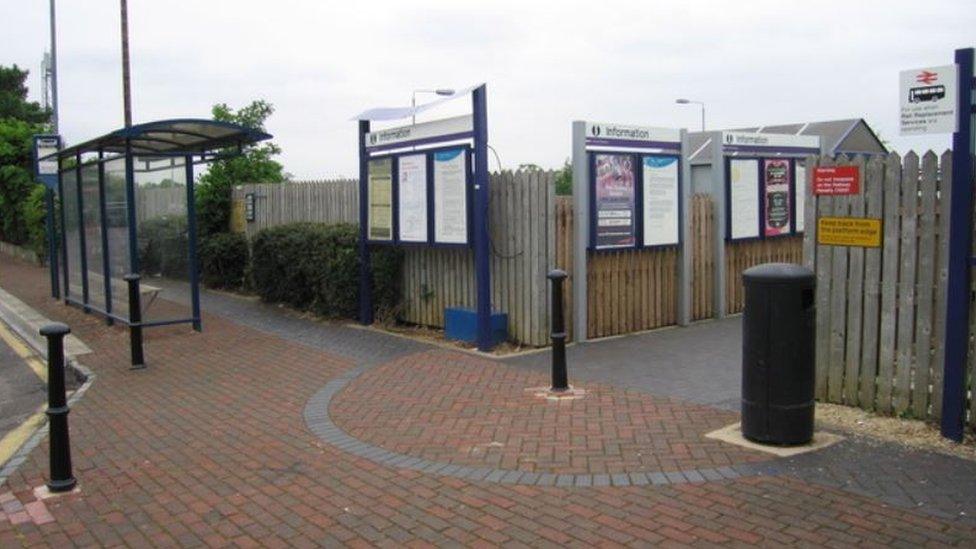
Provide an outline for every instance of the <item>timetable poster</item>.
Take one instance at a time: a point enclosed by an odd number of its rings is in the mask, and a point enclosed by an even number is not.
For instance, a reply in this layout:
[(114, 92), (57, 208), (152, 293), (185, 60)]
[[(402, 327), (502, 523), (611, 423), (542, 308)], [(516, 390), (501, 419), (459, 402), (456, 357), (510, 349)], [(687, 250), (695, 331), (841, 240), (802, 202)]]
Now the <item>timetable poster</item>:
[(434, 188), (434, 235), (436, 243), (461, 244), (467, 243), (467, 193), (466, 156), (463, 149), (434, 152), (433, 182)]
[(679, 190), (678, 157), (669, 157), (648, 156), (643, 158), (643, 245), (648, 246), (673, 245), (679, 243)]
[(791, 170), (789, 161), (782, 159), (765, 159), (763, 174), (764, 187), (764, 202), (765, 206), (764, 219), (764, 236), (777, 236), (789, 233), (791, 216), (790, 195)]
[(758, 191), (759, 181), (759, 160), (752, 159), (734, 160), (730, 161), (729, 178), (729, 224), (730, 232), (729, 237), (734, 240), (748, 238), (755, 238), (759, 236), (759, 195)]
[(635, 218), (635, 170), (633, 164), (633, 157), (629, 155), (597, 154), (595, 158), (595, 210), (596, 214), (595, 249), (630, 247), (634, 246), (636, 241)]
[(392, 221), (392, 158), (370, 160), (368, 166), (367, 192), (368, 198), (368, 239), (376, 241), (389, 241), (393, 240)]
[(807, 185), (805, 165), (797, 161), (795, 167), (795, 231), (799, 233), (804, 231), (805, 211), (805, 201)]
[(399, 241), (404, 242), (427, 242), (427, 176), (426, 155), (417, 155), (401, 156), (398, 161), (398, 209), (399, 217), (398, 221)]

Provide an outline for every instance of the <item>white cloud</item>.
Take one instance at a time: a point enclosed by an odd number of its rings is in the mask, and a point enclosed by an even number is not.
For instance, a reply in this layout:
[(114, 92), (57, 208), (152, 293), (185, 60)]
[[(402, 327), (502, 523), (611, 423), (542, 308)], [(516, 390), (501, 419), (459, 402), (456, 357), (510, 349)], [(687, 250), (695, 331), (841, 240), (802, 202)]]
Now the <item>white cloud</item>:
[[(709, 127), (716, 128), (863, 116), (898, 148), (947, 147), (948, 137), (900, 139), (897, 134), (897, 76), (900, 69), (950, 63), (953, 48), (971, 46), (976, 15), (970, 0), (915, 2), (911, 1), (593, 2), (444, 2), (184, 1), (157, 2), (129, 0), (134, 114), (136, 121), (178, 116), (208, 116), (211, 105), (221, 101), (237, 107), (257, 98), (268, 99), (278, 108), (268, 127), (282, 147), (285, 168), (301, 178), (356, 174), (355, 126), (348, 117), (372, 106), (408, 104), (412, 89), (489, 82), (489, 138), (508, 168), (526, 162), (555, 167), (569, 155), (570, 121), (584, 119), (698, 128), (698, 109), (673, 104), (678, 96), (706, 101)], [(118, 2), (62, 2), (58, 4), (61, 131), (74, 143), (122, 125)], [(48, 42), (47, 2), (3, 1), (8, 22), (0, 63), (32, 68), (31, 93), (40, 93), (36, 69)]]

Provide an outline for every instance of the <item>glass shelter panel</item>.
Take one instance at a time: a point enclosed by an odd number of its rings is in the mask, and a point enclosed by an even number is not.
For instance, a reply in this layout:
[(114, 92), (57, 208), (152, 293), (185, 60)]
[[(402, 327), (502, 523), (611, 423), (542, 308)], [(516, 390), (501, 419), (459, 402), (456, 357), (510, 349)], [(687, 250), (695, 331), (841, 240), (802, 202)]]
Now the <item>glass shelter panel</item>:
[(135, 190), (140, 274), (143, 288), (143, 320), (148, 322), (190, 318), (192, 314), (189, 287), (189, 237), (187, 219), (187, 201), (186, 168), (183, 158), (167, 157), (157, 158), (135, 157)]
[(129, 237), (125, 176), (125, 161), (121, 157), (104, 162), (105, 193), (106, 211), (105, 215), (109, 260), (109, 274), (111, 278), (111, 301), (113, 314), (129, 319), (127, 289), (124, 277), (130, 270)]
[(88, 303), (98, 309), (105, 310), (106, 305), (105, 282), (103, 266), (104, 253), (103, 255), (99, 190), (99, 171), (97, 163), (83, 166), (81, 170), (81, 181), (84, 240), (89, 296)]
[(61, 182), (62, 180), (64, 234), (63, 243), (65, 254), (65, 264), (63, 268), (67, 270), (68, 282), (65, 291), (66, 295), (80, 302), (82, 298), (81, 255), (79, 224), (79, 217), (77, 194), (77, 178), (75, 169), (69, 169), (62, 173)]

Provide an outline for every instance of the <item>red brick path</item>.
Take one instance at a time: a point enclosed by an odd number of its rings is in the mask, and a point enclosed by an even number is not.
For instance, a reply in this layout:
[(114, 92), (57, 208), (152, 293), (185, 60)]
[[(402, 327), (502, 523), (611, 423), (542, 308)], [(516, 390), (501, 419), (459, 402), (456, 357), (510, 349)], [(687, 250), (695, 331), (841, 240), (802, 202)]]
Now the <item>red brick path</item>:
[(769, 455), (704, 438), (704, 434), (737, 421), (737, 414), (713, 408), (587, 383), (585, 398), (558, 402), (541, 400), (526, 388), (546, 386), (548, 378), (446, 350), (412, 355), (362, 374), (332, 401), (331, 415), (335, 424), (358, 439), (398, 452), (435, 461), (471, 466), (563, 474), (585, 474), (672, 471), (729, 466), (739, 463), (770, 459)]
[[(94, 545), (314, 546), (324, 544), (422, 546), (454, 544), (532, 546), (647, 544), (727, 544), (888, 545), (897, 541), (911, 546), (971, 543), (976, 531), (911, 512), (887, 507), (872, 500), (786, 478), (761, 477), (664, 487), (546, 488), (471, 482), (379, 466), (322, 443), (303, 425), (302, 408), (315, 391), (351, 364), (322, 352), (213, 317), (206, 317), (206, 332), (197, 335), (184, 327), (148, 331), (148, 371), (128, 371), (126, 333), (47, 298), (44, 271), (0, 256), (0, 285), (49, 316), (66, 322), (95, 351), (83, 360), (99, 377), (70, 415), (75, 463), (81, 493), (44, 502), (54, 522), (0, 520), (0, 547)], [(27, 506), (35, 500), (31, 490), (45, 481), (47, 446), (43, 442), (1, 490)], [(434, 354), (431, 359), (454, 363), (464, 370), (492, 367), (502, 379), (509, 375), (506, 367), (457, 354)]]

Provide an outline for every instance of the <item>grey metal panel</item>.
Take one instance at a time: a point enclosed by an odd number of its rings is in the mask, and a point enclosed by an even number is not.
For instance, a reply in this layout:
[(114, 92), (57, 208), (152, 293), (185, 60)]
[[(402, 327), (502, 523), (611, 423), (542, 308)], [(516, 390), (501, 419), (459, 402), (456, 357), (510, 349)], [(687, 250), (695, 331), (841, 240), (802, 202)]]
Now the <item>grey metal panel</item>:
[(573, 336), (576, 342), (587, 341), (587, 308), (588, 304), (587, 281), (587, 267), (589, 224), (589, 215), (588, 164), (586, 152), (586, 121), (574, 121), (572, 125), (573, 155), (573, 192), (574, 226), (573, 245), (574, 249), (572, 274), (574, 329)]
[(681, 142), (682, 150), (680, 171), (681, 177), (681, 195), (680, 202), (681, 206), (679, 232), (680, 244), (678, 270), (678, 323), (682, 326), (689, 326), (691, 319), (691, 300), (693, 276), (692, 267), (692, 246), (689, 227), (691, 222), (690, 214), (691, 194), (691, 173), (688, 155), (684, 152), (689, 145), (689, 135), (686, 129), (681, 129)]
[[(715, 208), (714, 215), (714, 244), (714, 274), (713, 295), (716, 318), (724, 318), (726, 314), (725, 293), (725, 237), (726, 215), (725, 175), (723, 151), (722, 146), (714, 146), (712, 150), (712, 161), (711, 166), (713, 207)], [(721, 132), (713, 132), (712, 139), (715, 144), (721, 143)]]

